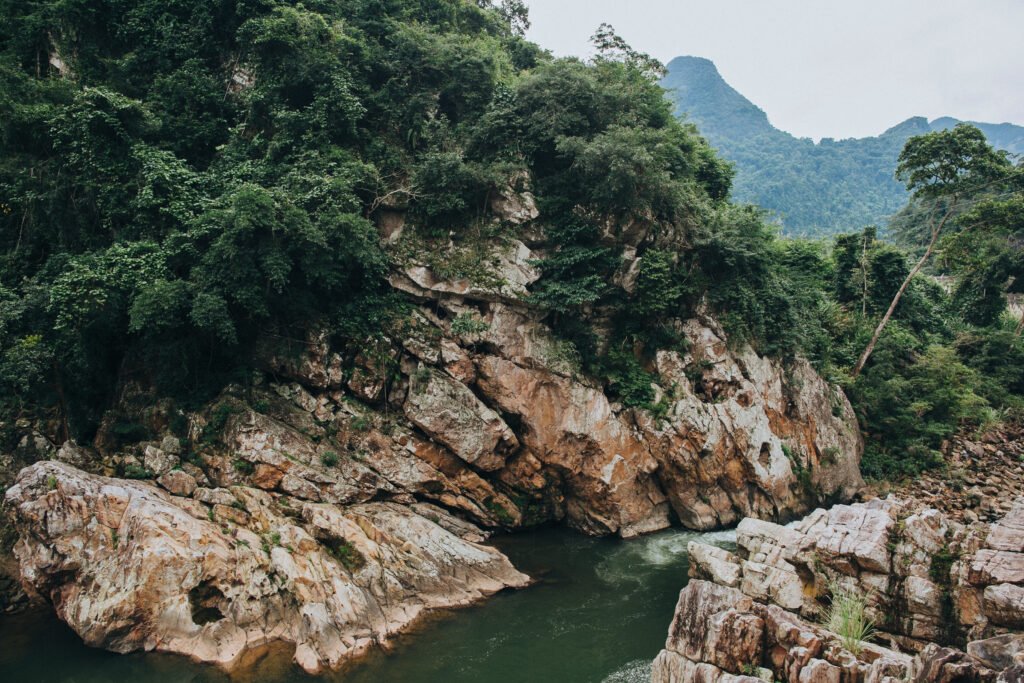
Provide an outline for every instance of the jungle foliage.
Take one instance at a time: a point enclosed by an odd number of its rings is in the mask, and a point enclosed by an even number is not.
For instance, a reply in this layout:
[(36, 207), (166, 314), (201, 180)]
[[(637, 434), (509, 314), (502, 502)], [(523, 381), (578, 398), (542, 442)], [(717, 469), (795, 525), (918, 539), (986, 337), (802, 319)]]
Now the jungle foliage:
[(0, 0), (0, 302), (0, 422), (30, 418), (50, 423), (54, 437), (90, 440), (121, 383), (132, 380), (185, 404), (199, 405), (228, 383), (248, 377), (259, 342), (301, 340), (311, 326), (325, 327), (340, 345), (364, 345), (398, 325), (406, 313), (385, 279), (399, 255), (381, 245), (375, 223), (384, 211), (404, 212), (415, 247), (445, 262), (448, 249), (519, 236), (514, 225), (496, 225), (489, 208), (494, 194), (511, 185), (535, 193), (545, 232), (541, 276), (526, 301), (541, 308), (584, 372), (603, 382), (613, 399), (654, 412), (654, 352), (664, 348), (685, 349), (679, 322), (704, 311), (721, 319), (732, 341), (778, 357), (807, 356), (826, 376), (847, 386), (869, 442), (865, 467), (870, 474), (910, 473), (935, 463), (938, 446), (952, 432), (1018, 409), (1024, 387), (1024, 353), (1002, 314), (1008, 281), (1016, 276), (1019, 222), (1013, 205), (977, 203), (943, 250), (959, 278), (952, 298), (925, 277), (914, 278), (862, 376), (847, 379), (874, 326), (909, 270), (906, 255), (867, 230), (824, 243), (781, 240), (761, 210), (729, 201), (733, 172), (691, 125), (679, 121), (659, 84), (662, 65), (629, 47), (609, 26), (597, 29), (593, 60), (556, 59), (522, 38), (529, 17), (519, 0), (41, 0)]

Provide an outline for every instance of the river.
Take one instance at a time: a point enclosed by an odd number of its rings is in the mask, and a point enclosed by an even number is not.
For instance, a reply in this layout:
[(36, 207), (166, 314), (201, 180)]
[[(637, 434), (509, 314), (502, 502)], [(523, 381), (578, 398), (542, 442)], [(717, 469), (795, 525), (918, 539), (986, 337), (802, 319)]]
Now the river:
[(148, 654), (117, 655), (85, 647), (73, 632), (49, 614), (38, 612), (0, 618), (0, 671), (4, 680), (22, 683), (218, 683), (256, 681), (263, 683), (530, 683), (631, 683), (649, 680), (651, 661), (663, 645), (679, 591), (687, 577), (686, 543), (694, 538), (731, 548), (733, 532), (699, 534), (673, 529), (629, 541), (588, 538), (563, 529), (550, 528), (497, 538), (494, 542), (522, 570), (539, 580), (526, 590), (504, 592), (475, 607), (436, 614), (397, 641), (390, 651), (376, 653), (344, 672), (311, 678), (292, 665), (286, 652), (269, 653), (233, 677), (177, 656)]

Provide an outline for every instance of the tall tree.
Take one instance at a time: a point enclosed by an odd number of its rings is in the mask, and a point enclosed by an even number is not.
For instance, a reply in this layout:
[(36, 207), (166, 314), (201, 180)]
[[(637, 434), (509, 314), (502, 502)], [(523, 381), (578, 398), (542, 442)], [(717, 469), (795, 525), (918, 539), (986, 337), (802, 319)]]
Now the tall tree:
[(907, 288), (930, 258), (940, 237), (952, 218), (960, 209), (963, 201), (982, 189), (1006, 181), (1013, 168), (1005, 153), (994, 150), (979, 129), (969, 124), (958, 124), (955, 128), (913, 137), (908, 140), (899, 157), (896, 176), (906, 184), (914, 199), (936, 207), (929, 219), (929, 240), (926, 250), (910, 271), (895, 295), (854, 368), (852, 375), (855, 379), (863, 369)]
[[(958, 278), (952, 297), (965, 319), (977, 325), (991, 325), (997, 322), (1006, 308), (1006, 293), (1021, 292), (1024, 287), (1024, 182), (1021, 178), (1024, 167), (1020, 167), (1014, 175), (1015, 189), (981, 201), (958, 220), (960, 230), (944, 239), (942, 245), (942, 255), (947, 265)], [(1024, 317), (1016, 327), (1016, 337), (1024, 330)]]

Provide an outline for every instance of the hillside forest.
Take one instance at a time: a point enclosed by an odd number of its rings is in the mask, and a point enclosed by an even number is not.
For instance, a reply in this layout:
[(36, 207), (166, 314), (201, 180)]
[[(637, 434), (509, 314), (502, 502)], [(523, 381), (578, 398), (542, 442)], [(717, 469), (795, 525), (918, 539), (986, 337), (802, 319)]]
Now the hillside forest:
[[(899, 156), (898, 179), (912, 195), (907, 248), (881, 240), (877, 228), (852, 223), (830, 240), (782, 239), (763, 209), (731, 200), (733, 171), (691, 123), (680, 121), (660, 84), (663, 66), (629, 47), (607, 25), (596, 32), (593, 59), (556, 58), (524, 39), (526, 9), (517, 0), (173, 0), (0, 0), (0, 301), (0, 451), (13, 448), (25, 424), (38, 424), (55, 439), (90, 443), (104, 418), (126, 439), (138, 439), (138, 426), (111, 416), (119, 388), (130, 378), (182, 406), (201, 406), (230, 382), (245, 385), (268, 345), (283, 351), (316, 325), (352, 357), (404, 332), (409, 306), (387, 284), (388, 271), (415, 255), (451, 277), (488, 278), (482, 244), (538, 228), (494, 221), (489, 198), (506, 186), (534, 192), (550, 248), (526, 301), (541, 310), (579, 370), (624, 404), (659, 414), (651, 383), (654, 351), (683, 343), (680, 322), (693, 315), (715, 315), (737, 343), (783, 359), (803, 355), (851, 397), (867, 444), (862, 470), (873, 478), (897, 478), (942, 465), (941, 445), (954, 433), (1024, 417), (1024, 355), (1019, 324), (1006, 308), (1024, 263), (1024, 168), (968, 124), (912, 136)], [(640, 221), (654, 228), (638, 249), (641, 267), (631, 292), (617, 284), (625, 227)], [(377, 222), (394, 208), (405, 212), (409, 226), (395, 245), (379, 240)], [(854, 370), (889, 309), (893, 308), (861, 373)], [(948, 291), (929, 274), (938, 266), (952, 276)]]
[[(900, 150), (910, 137), (953, 128), (961, 121), (945, 116), (931, 121), (918, 115), (896, 124), (876, 136), (840, 139), (824, 138), (819, 141), (797, 137), (775, 127), (765, 112), (729, 85), (710, 60), (697, 57), (678, 57), (670, 62), (662, 82), (680, 115), (696, 124), (716, 150), (735, 165), (734, 198), (766, 207), (786, 235), (830, 237), (860, 225), (877, 225), (884, 229), (903, 225), (902, 210), (910, 198), (905, 186), (894, 175)], [(1007, 123), (995, 124), (974, 122), (994, 147), (1015, 154), (1024, 153), (1024, 127)], [(898, 238), (898, 229), (889, 233)]]

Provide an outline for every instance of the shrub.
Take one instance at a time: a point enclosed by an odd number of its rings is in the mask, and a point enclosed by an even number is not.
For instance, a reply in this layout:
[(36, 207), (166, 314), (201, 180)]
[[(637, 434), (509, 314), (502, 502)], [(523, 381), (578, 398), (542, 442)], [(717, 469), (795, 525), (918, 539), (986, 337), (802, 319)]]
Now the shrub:
[(123, 477), (130, 479), (149, 479), (153, 477), (153, 473), (142, 465), (130, 463), (123, 467)]
[(467, 312), (458, 314), (452, 321), (451, 326), (451, 332), (455, 335), (460, 337), (475, 338), (489, 330), (490, 325)]
[(255, 465), (251, 462), (237, 457), (233, 462), (233, 467), (235, 471), (242, 475), (248, 476), (254, 473), (255, 469)]
[(365, 559), (359, 551), (350, 543), (347, 540), (332, 538), (322, 541), (328, 552), (348, 570), (352, 573), (365, 565)]

